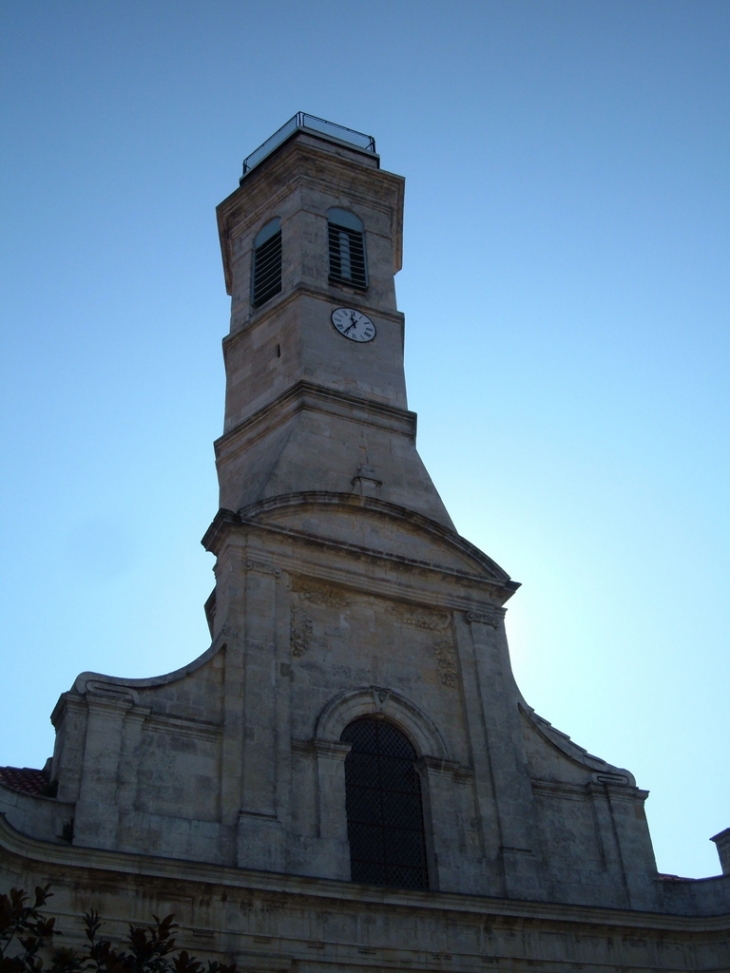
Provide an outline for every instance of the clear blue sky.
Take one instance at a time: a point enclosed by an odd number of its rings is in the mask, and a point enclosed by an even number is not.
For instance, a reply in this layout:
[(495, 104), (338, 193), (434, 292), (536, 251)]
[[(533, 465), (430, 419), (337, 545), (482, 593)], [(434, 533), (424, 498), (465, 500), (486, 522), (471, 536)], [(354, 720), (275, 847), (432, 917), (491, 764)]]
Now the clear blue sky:
[(49, 715), (58, 697), (84, 669), (137, 677), (170, 671), (200, 654), (208, 642), (202, 606), (213, 584), (212, 559), (198, 543), (217, 507), (212, 441), (222, 431), (223, 375), (220, 347), (228, 317), (213, 207), (236, 187), (242, 158), (299, 109), (375, 135), (384, 167), (406, 176), (405, 266), (398, 280), (399, 305), (407, 316), (407, 371), (411, 407), (419, 412), (419, 448), (460, 530), (523, 583), (507, 613), (515, 671), (529, 704), (588, 750), (631, 770), (651, 795), (647, 807), (660, 869), (693, 877), (720, 871), (710, 836), (730, 825), (728, 416), (730, 3), (587, 0), (361, 0), (5, 2), (0, 7), (2, 110), (2, 444), (0, 586), (3, 660), (0, 709), (0, 764), (41, 766), (53, 747)]

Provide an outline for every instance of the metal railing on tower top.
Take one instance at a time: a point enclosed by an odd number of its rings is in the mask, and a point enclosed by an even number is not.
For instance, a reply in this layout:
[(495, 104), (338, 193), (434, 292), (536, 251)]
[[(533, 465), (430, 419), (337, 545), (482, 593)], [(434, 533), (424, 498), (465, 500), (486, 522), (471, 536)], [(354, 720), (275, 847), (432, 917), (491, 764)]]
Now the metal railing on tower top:
[(244, 160), (242, 179), (255, 167), (298, 130), (306, 130), (318, 135), (323, 135), (333, 140), (347, 144), (376, 155), (375, 138), (334, 123), (299, 111), (277, 131)]

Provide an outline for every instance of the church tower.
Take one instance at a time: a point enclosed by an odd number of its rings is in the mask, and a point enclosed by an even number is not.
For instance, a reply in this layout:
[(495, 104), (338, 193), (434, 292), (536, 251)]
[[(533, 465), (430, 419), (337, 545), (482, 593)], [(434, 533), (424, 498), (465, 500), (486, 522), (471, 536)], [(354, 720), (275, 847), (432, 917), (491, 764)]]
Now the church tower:
[[(365, 735), (380, 721), (397, 730), (414, 766), (404, 771), (417, 791), (414, 833), (397, 827), (397, 821), (361, 823), (373, 844), (358, 850), (360, 871), (381, 878), (400, 873), (403, 883), (500, 892), (506, 882), (536, 892), (536, 860), (525, 817), (505, 808), (501, 825), (492, 779), (510, 780), (511, 802), (522, 800), (529, 814), (529, 784), (513, 754), (490, 756), (477, 696), (465, 695), (464, 666), (472, 689), (497, 674), (477, 671), (483, 652), (507, 661), (502, 639), (502, 605), (517, 587), (501, 569), (458, 536), (415, 448), (416, 416), (407, 410), (403, 362), (404, 318), (396, 308), (394, 278), (401, 265), (404, 180), (381, 169), (372, 139), (300, 115), (248, 164), (238, 190), (217, 208), (226, 279), (232, 298), (231, 332), (224, 344), (227, 378), (225, 434), (216, 444), (222, 508), (204, 542), (217, 556), (213, 633), (240, 662), (225, 685), (233, 708), (243, 701), (240, 724), (227, 728), (232, 774), (225, 787), (241, 865), (350, 878), (344, 768), (352, 745), (341, 736), (355, 720)], [(520, 735), (515, 707), (490, 714), (501, 734)], [(375, 819), (397, 798), (374, 792), (382, 781), (355, 800), (378, 802)], [(419, 846), (411, 861), (403, 850), (410, 840)], [(473, 759), (480, 765), (480, 785), (474, 784)]]
[(26, 888), (51, 882), (67, 915), (111, 908), (119, 923), (172, 913), (211, 957), (233, 956), (243, 970), (485, 969), (566, 968), (671, 970), (723, 968), (730, 895), (726, 832), (716, 836), (727, 874), (697, 883), (658, 875), (644, 812), (645, 797), (630, 773), (588, 753), (533, 712), (520, 693), (510, 669), (504, 606), (519, 587), (500, 566), (458, 534), (416, 450), (416, 416), (408, 410), (403, 366), (404, 320), (396, 305), (394, 278), (401, 265), (404, 180), (382, 169), (372, 138), (300, 113), (247, 159), (239, 186), (217, 209), (226, 285), (232, 299), (230, 331), (223, 343), (226, 377), (224, 432), (216, 444), (220, 507), (202, 542), (215, 556), (215, 589), (205, 605), (212, 641), (202, 655), (176, 672), (142, 680), (82, 672), (54, 708), (55, 751), (44, 772), (0, 768), (0, 865), (9, 882)]
[(404, 179), (381, 170), (373, 140), (348, 130), (299, 115), (287, 126), (247, 161), (239, 189), (217, 208), (226, 283), (232, 298), (231, 331), (224, 344), (227, 381), (224, 436), (216, 445), (222, 509), (238, 510), (274, 497), (311, 492), (372, 497), (407, 508), (451, 529), (454, 527), (415, 450), (415, 416), (407, 411), (403, 358), (404, 319), (396, 307), (394, 276), (401, 267)]
[[(240, 715), (226, 726), (223, 810), (230, 828), (236, 827), (236, 861), (242, 866), (414, 887), (543, 898), (547, 885), (524, 727), (530, 710), (522, 706), (511, 674), (504, 628), (504, 604), (518, 586), (497, 564), (459, 537), (415, 449), (416, 418), (407, 408), (403, 361), (404, 318), (396, 307), (394, 277), (401, 265), (404, 179), (381, 170), (372, 139), (300, 114), (247, 161), (239, 188), (217, 208), (225, 273), (232, 300), (231, 332), (224, 342), (227, 379), (225, 434), (216, 444), (221, 510), (204, 541), (217, 558), (215, 596), (210, 606), (214, 638), (226, 643), (226, 709)], [(627, 773), (582, 761), (584, 773), (629, 790), (628, 817), (617, 825), (632, 830), (642, 798)], [(389, 776), (400, 774), (405, 790), (390, 791)], [(654, 866), (646, 846), (646, 867)]]

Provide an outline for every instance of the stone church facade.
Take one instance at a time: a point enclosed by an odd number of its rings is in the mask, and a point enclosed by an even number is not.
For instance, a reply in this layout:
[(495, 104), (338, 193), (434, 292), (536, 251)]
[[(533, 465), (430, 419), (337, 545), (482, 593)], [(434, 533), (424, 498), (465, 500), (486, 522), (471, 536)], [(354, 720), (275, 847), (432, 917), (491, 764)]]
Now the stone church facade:
[(396, 307), (394, 277), (401, 265), (404, 180), (381, 169), (372, 139), (300, 114), (248, 159), (239, 188), (217, 208), (226, 284), (232, 299), (231, 329), (223, 344), (227, 379), (224, 435), (215, 443), (221, 506), (203, 541), (216, 558), (214, 591), (206, 605), (212, 644), (198, 659), (171, 675), (135, 680), (84, 672), (53, 711), (56, 749), (45, 771), (0, 770), (0, 869), (3, 886), (52, 883), (62, 929), (91, 905), (117, 924), (174, 911), (186, 946), (201, 955), (233, 958), (244, 971), (519, 970), (730, 970), (730, 828), (716, 837), (724, 874), (699, 881), (658, 875), (644, 812), (645, 795), (630, 773), (588, 753), (532, 711), (513, 680), (505, 631), (505, 605), (518, 587), (500, 566), (458, 534), (416, 450), (416, 417), (407, 407), (403, 362), (404, 317)]

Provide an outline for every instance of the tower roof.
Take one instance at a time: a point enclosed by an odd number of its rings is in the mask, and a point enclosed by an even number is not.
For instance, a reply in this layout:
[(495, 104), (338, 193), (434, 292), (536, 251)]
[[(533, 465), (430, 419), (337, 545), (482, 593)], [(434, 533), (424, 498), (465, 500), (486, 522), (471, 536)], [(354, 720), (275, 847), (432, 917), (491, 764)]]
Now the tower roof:
[(300, 130), (331, 142), (347, 145), (348, 148), (355, 148), (378, 159), (374, 138), (370, 136), (303, 112), (298, 112), (244, 160), (241, 182), (249, 172)]

